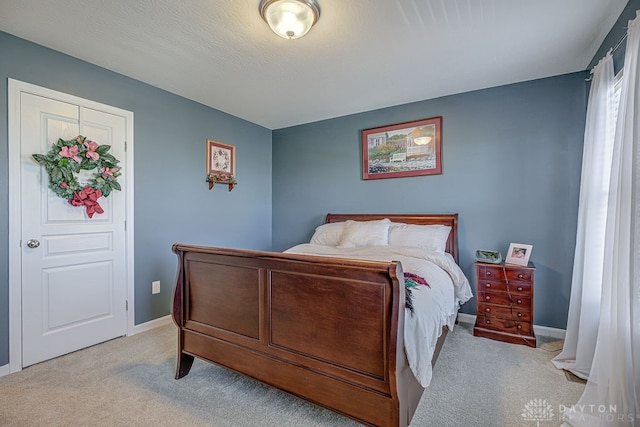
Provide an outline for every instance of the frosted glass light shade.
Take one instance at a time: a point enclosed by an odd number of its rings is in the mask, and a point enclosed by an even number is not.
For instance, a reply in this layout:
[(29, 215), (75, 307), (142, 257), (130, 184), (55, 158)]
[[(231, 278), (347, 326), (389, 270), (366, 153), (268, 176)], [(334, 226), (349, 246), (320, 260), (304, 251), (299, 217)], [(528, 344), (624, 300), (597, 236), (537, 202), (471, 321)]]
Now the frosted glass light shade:
[(320, 10), (319, 6), (315, 0), (262, 0), (259, 7), (261, 15), (275, 33), (281, 37), (288, 39), (296, 39), (305, 35), (317, 21), (320, 15)]

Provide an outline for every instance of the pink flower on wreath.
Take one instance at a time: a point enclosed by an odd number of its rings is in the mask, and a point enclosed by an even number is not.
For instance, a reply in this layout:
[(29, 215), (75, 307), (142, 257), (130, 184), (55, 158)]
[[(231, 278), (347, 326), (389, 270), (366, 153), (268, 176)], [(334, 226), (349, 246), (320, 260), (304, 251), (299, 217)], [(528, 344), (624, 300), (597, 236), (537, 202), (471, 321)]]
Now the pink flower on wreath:
[(119, 167), (109, 168), (105, 167), (99, 169), (99, 173), (101, 173), (103, 178), (106, 179), (114, 179), (114, 178), (113, 174), (119, 171)]
[(89, 142), (85, 141), (84, 144), (87, 149), (86, 156), (87, 158), (91, 158), (92, 160), (97, 161), (98, 160), (100, 156), (99, 155), (96, 151), (98, 147), (98, 145), (96, 142), (90, 141)]
[(79, 152), (79, 148), (76, 146), (69, 147), (65, 146), (63, 146), (60, 151), (60, 156), (65, 158), (69, 158), (79, 163), (83, 160), (78, 156)]

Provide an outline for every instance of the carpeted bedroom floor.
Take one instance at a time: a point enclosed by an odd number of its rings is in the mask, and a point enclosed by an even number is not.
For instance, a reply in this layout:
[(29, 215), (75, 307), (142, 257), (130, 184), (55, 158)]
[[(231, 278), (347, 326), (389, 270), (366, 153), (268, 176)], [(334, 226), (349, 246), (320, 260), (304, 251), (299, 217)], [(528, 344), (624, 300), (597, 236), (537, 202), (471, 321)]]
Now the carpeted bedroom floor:
[[(357, 426), (354, 422), (321, 408), (211, 364), (196, 360), (190, 374), (179, 381), (173, 380), (176, 343), (176, 328), (171, 324), (129, 337), (121, 338), (29, 367), (20, 372), (0, 378), (0, 427), (37, 426), (211, 426), (220, 427), (261, 426)], [(537, 349), (473, 337), (471, 324), (460, 323), (448, 337), (435, 368), (433, 381), (423, 396), (411, 426), (543, 426), (560, 425), (559, 412), (577, 401), (584, 388), (583, 384), (569, 380), (549, 362), (560, 350), (558, 343), (541, 341)], [(551, 409), (543, 419), (526, 420), (525, 405), (542, 404)]]

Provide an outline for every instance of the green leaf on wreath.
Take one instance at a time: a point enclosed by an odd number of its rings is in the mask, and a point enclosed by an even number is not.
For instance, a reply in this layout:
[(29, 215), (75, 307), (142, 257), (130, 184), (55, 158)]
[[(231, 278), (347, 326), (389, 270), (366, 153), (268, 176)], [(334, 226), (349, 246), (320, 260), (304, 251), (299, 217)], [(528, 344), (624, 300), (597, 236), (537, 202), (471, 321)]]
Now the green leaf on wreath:
[(63, 172), (61, 169), (57, 168), (53, 168), (51, 171), (50, 175), (52, 183), (53, 182), (58, 182), (62, 181), (63, 177)]
[(46, 156), (39, 154), (33, 154), (32, 156), (37, 162), (41, 164), (45, 164), (48, 160)]
[(102, 190), (103, 196), (106, 197), (111, 193), (111, 188), (108, 186), (104, 186), (104, 188)]
[(116, 190), (121, 191), (121, 187), (119, 183), (116, 181), (111, 181), (111, 187)]
[(95, 151), (101, 155), (105, 155), (110, 150), (111, 146), (109, 145), (100, 145)]
[(72, 171), (71, 173), (68, 169), (63, 169), (61, 170), (62, 174), (62, 178), (63, 180), (68, 182), (73, 180), (74, 179), (73, 175)]
[(114, 165), (119, 162), (115, 158), (115, 157), (110, 154), (103, 154), (102, 157), (101, 156), (103, 162), (108, 163), (114, 164)]

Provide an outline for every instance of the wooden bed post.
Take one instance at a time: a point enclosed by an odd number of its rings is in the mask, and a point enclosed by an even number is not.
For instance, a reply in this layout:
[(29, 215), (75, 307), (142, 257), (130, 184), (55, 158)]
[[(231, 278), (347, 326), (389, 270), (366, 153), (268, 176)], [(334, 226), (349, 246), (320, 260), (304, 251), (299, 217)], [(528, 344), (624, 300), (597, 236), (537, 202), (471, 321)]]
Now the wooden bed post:
[[(178, 248), (175, 243), (171, 249), (178, 256), (178, 270), (172, 306), (172, 317), (175, 323), (178, 327), (178, 349), (184, 348), (184, 340), (183, 325), (184, 317), (183, 313), (184, 307), (184, 274), (183, 251)], [(175, 379), (180, 379), (188, 374), (194, 361), (194, 356), (186, 354), (180, 350), (177, 359)]]

